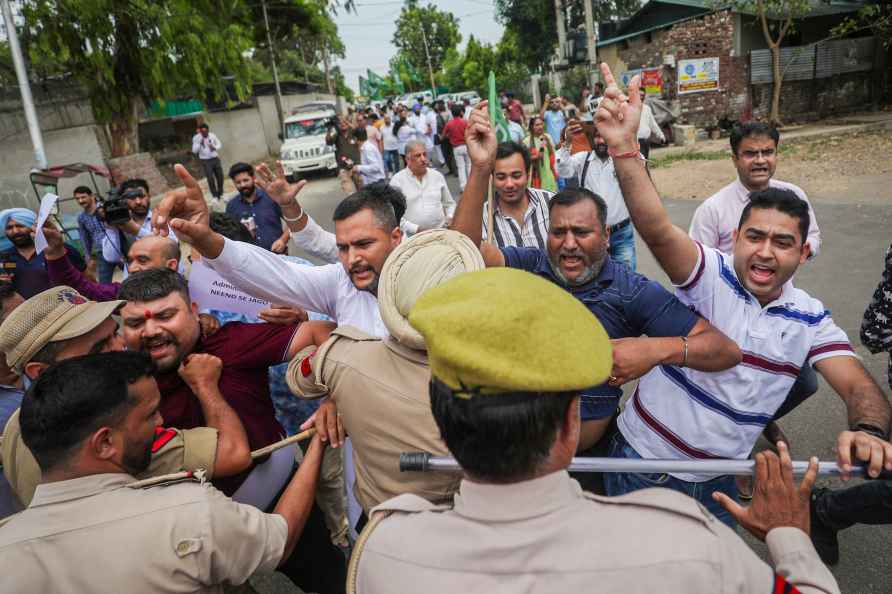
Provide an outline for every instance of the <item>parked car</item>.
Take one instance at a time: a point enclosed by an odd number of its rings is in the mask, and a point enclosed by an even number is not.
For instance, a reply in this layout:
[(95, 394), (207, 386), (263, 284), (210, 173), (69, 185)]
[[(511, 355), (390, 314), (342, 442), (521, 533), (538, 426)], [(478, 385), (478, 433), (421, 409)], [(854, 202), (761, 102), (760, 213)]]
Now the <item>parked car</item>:
[(320, 170), (337, 171), (337, 165), (334, 148), (326, 143), (326, 136), (331, 127), (337, 125), (335, 109), (327, 104), (303, 106), (284, 121), (284, 138), (280, 151), (282, 164), (286, 174), (293, 179), (306, 172)]
[(477, 105), (481, 99), (479, 95), (476, 91), (468, 91), (464, 92), (453, 93), (455, 103), (463, 104), (464, 100), (467, 99), (469, 100), (471, 106)]

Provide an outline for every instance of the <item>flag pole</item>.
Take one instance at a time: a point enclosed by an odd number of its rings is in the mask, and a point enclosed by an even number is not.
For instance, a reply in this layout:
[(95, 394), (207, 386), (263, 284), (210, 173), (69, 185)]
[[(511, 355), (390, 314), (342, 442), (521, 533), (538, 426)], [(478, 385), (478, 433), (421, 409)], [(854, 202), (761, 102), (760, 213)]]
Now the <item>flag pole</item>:
[(495, 236), (494, 225), (494, 215), (493, 192), (493, 177), (490, 173), (488, 185), (487, 212), (487, 227), (488, 231), (487, 242), (493, 245)]

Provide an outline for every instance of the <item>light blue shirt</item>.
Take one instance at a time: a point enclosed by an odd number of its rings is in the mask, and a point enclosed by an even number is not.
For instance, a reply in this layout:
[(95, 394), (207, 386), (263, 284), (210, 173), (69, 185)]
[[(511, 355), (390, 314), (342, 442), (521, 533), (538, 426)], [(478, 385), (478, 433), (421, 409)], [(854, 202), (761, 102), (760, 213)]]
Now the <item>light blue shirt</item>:
[(543, 119), (545, 123), (546, 131), (555, 143), (560, 143), (561, 134), (566, 124), (566, 120), (562, 111), (558, 110), (554, 111), (547, 109), (544, 113)]

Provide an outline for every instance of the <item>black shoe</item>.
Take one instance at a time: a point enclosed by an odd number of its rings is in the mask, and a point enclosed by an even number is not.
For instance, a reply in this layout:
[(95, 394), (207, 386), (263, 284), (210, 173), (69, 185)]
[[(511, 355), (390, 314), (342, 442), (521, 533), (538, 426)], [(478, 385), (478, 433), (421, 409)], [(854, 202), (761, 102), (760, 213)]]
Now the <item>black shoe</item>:
[(834, 565), (838, 563), (839, 559), (839, 545), (837, 536), (838, 531), (821, 520), (816, 510), (819, 500), (826, 495), (829, 490), (825, 488), (813, 489), (810, 499), (810, 536), (814, 546), (820, 557), (823, 562), (828, 565)]

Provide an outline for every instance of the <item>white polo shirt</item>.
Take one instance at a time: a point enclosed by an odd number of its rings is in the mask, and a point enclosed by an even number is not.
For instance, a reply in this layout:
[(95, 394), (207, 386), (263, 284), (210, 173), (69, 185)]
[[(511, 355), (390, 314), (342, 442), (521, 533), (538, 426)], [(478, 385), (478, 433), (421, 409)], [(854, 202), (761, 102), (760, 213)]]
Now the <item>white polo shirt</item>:
[[(694, 212), (688, 235), (705, 246), (716, 248), (726, 253), (733, 252), (733, 232), (738, 228), (741, 215), (749, 199), (749, 191), (738, 178), (704, 201)], [(817, 256), (821, 243), (820, 232), (813, 209), (804, 191), (794, 184), (771, 179), (768, 187), (790, 190), (808, 204), (810, 219), (807, 241), (811, 251), (810, 257)]]
[(405, 233), (412, 235), (418, 232), (419, 227), (430, 228), (436, 228), (444, 226), (447, 219), (453, 216), (456, 206), (444, 176), (438, 171), (432, 168), (428, 168), (423, 179), (419, 181), (407, 166), (390, 179), (390, 185), (401, 190), (406, 200), (407, 208), (400, 225)]
[[(638, 388), (619, 418), (619, 428), (630, 445), (644, 458), (677, 459), (746, 458), (763, 429), (784, 401), (804, 363), (813, 366), (822, 359), (839, 356), (855, 356), (846, 334), (836, 325), (822, 303), (788, 282), (777, 300), (763, 307), (738, 279), (733, 266), (733, 257), (697, 243), (700, 250), (699, 262), (688, 280), (677, 288), (677, 296), (739, 345), (743, 353), (743, 363), (723, 372), (706, 372), (672, 366), (657, 366), (641, 378)], [(674, 474), (682, 480), (700, 482), (716, 475)]]

